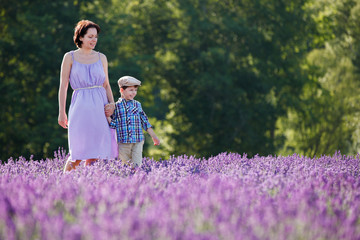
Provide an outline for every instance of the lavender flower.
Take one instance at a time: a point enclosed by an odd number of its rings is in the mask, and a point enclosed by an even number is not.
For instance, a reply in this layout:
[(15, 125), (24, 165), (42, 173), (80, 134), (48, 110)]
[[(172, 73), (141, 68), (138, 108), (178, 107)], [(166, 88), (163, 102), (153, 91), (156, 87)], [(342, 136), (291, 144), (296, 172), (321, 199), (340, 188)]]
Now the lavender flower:
[(343, 156), (338, 152), (331, 156), (322, 156), (318, 158), (309, 158), (297, 155), (286, 156), (256, 156), (252, 158), (234, 153), (223, 153), (207, 159), (200, 159), (193, 156), (172, 156), (168, 160), (158, 161), (148, 158), (143, 158), (143, 165), (135, 173), (128, 167), (115, 160), (100, 160), (90, 167), (82, 166), (64, 175), (62, 171), (66, 157), (66, 152), (59, 149), (52, 159), (36, 161), (32, 159), (28, 161), (22, 157), (18, 159), (9, 159), (8, 163), (0, 165), (0, 239), (206, 239), (360, 239), (360, 163), (359, 156)]

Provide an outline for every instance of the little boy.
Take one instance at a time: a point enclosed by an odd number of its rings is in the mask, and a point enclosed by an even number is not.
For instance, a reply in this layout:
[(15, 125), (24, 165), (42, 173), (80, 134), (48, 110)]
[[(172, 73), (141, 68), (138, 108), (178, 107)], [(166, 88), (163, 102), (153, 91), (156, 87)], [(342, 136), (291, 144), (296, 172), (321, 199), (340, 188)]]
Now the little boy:
[(119, 154), (119, 159), (121, 159), (124, 164), (131, 164), (133, 167), (142, 165), (142, 155), (144, 140), (142, 129), (146, 130), (150, 135), (155, 145), (159, 145), (160, 141), (153, 130), (146, 115), (141, 106), (141, 103), (133, 99), (137, 93), (138, 88), (141, 84), (141, 81), (131, 76), (123, 76), (117, 81), (120, 89), (121, 97), (115, 104), (115, 109), (113, 115), (107, 119), (111, 128), (116, 129)]

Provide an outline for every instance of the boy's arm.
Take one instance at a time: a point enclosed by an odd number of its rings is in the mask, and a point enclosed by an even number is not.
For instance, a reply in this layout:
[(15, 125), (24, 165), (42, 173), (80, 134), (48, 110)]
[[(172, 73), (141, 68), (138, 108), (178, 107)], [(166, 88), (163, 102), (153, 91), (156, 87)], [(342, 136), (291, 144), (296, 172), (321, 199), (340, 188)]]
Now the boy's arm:
[(118, 110), (116, 106), (116, 103), (115, 105), (115, 109), (113, 114), (112, 117), (106, 117), (109, 124), (109, 127), (113, 129), (116, 129), (117, 122), (118, 116)]
[(149, 121), (147, 116), (143, 110), (140, 103), (137, 103), (140, 105), (138, 106), (140, 109), (140, 118), (142, 126), (142, 128), (146, 130), (150, 135), (151, 136), (154, 143), (154, 145), (160, 145), (160, 141), (156, 134), (155, 133), (152, 127), (152, 126)]
[(107, 117), (107, 121), (109, 122), (109, 127), (113, 129), (117, 129), (116, 128), (117, 123), (116, 125), (116, 119), (112, 119), (109, 117)]
[(147, 131), (152, 138), (152, 139), (154, 143), (154, 145), (160, 145), (160, 141), (156, 134), (155, 133), (153, 129), (154, 128), (148, 128)]
[(139, 109), (140, 119), (142, 128), (146, 131), (150, 128), (152, 128), (152, 126), (149, 121), (147, 116), (143, 110), (140, 103), (138, 101), (138, 106), (137, 106)]
[(110, 124), (112, 120), (111, 117), (106, 117), (109, 124)]

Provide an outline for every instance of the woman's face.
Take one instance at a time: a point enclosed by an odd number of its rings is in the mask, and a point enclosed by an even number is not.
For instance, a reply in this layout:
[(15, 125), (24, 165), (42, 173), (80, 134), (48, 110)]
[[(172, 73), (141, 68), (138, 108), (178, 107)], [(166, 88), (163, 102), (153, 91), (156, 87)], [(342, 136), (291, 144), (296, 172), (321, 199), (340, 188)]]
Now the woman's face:
[(80, 37), (80, 39), (82, 42), (81, 48), (88, 49), (94, 49), (96, 45), (98, 37), (98, 34), (96, 28), (89, 28), (84, 36), (85, 37)]

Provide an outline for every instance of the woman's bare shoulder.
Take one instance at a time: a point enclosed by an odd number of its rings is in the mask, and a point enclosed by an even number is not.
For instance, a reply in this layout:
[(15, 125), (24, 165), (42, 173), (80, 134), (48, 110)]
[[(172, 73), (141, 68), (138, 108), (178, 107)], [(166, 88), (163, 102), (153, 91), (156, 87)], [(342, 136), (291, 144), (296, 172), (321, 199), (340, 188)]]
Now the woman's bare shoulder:
[(106, 55), (100, 52), (99, 52), (101, 60), (104, 62), (105, 60), (107, 63), (107, 59)]
[(63, 61), (70, 62), (72, 62), (72, 58), (71, 51), (67, 52), (66, 52), (63, 57)]

